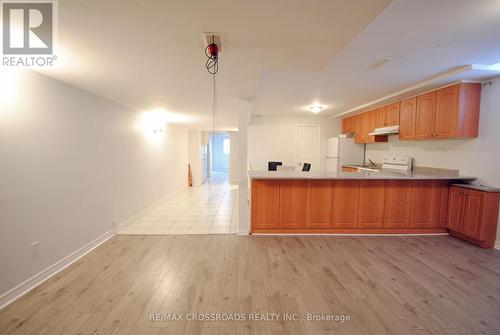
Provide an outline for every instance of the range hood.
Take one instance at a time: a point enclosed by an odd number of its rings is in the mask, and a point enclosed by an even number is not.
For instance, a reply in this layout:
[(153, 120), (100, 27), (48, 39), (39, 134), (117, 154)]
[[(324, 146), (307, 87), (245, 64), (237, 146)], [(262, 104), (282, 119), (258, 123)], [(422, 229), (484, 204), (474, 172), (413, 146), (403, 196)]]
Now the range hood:
[(386, 135), (399, 134), (399, 125), (395, 125), (397, 126), (392, 126), (379, 128), (375, 128), (374, 131), (369, 133), (368, 135), (373, 136), (382, 135)]

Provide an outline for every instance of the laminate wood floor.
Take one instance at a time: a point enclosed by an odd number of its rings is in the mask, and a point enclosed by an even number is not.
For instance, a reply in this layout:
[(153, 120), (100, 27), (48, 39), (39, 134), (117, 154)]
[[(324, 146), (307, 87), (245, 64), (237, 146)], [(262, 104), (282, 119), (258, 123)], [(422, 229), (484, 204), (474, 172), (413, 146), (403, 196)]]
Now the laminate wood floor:
[[(496, 250), (483, 250), (447, 236), (421, 237), (284, 237), (213, 235), (191, 236), (116, 236), (63, 271), (0, 312), (0, 334), (110, 334), (114, 335), (135, 334), (446, 334), (500, 334), (500, 252)], [(350, 320), (345, 322), (325, 321), (185, 321), (186, 313), (244, 313), (289, 313), (306, 319), (308, 314), (349, 314)], [(179, 321), (149, 321), (151, 314), (181, 313), (184, 319)]]

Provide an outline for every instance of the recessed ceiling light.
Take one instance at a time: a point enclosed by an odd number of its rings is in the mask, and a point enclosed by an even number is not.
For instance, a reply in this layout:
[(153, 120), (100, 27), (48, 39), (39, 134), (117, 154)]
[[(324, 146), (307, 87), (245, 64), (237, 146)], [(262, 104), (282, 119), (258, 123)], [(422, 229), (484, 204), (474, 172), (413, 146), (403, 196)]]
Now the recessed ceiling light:
[(314, 104), (314, 105), (309, 106), (309, 110), (314, 113), (316, 114), (317, 113), (321, 112), (321, 109), (322, 111), (324, 107), (323, 106), (318, 104)]
[(500, 70), (500, 63), (498, 63), (491, 65), (490, 68), (494, 70)]

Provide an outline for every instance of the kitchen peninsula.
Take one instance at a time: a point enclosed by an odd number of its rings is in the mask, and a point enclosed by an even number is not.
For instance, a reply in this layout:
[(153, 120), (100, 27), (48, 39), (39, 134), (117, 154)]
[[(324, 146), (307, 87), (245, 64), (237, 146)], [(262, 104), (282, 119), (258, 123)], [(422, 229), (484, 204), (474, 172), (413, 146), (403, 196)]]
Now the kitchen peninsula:
[[(470, 182), (476, 178), (429, 169), (429, 170), (406, 173), (396, 172), (314, 172), (274, 171), (250, 171), (251, 185), (251, 233), (324, 234), (414, 234), (449, 233), (448, 219), (451, 214), (456, 222), (457, 214), (449, 211), (449, 203), (455, 200), (449, 198), (451, 184)], [(491, 247), (495, 240), (495, 233), (488, 230), (486, 234), (476, 234), (476, 239), (472, 238), (471, 242), (484, 247)], [(487, 221), (481, 225), (480, 218), (490, 216), (479, 213), (469, 213), (476, 223), (476, 230), (486, 229), (491, 224)], [(492, 216), (498, 212), (498, 200), (497, 205), (490, 208), (482, 205), (472, 206), (478, 210), (492, 212)], [(492, 196), (498, 198), (499, 193), (485, 192), (478, 190), (468, 190), (472, 192), (481, 193), (480, 198)], [(454, 229), (460, 232), (469, 230), (465, 219), (464, 223)], [(464, 202), (452, 211), (465, 212), (460, 207), (471, 207)], [(496, 228), (496, 221), (492, 220), (492, 225)]]

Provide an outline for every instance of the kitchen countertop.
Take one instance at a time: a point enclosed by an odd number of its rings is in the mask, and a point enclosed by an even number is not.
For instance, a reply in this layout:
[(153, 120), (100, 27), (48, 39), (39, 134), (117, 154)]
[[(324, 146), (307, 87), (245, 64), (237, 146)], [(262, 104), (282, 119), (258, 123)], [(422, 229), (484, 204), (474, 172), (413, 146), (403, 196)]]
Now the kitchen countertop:
[(456, 180), (471, 181), (477, 179), (474, 177), (457, 175), (456, 173), (451, 173), (447, 174), (442, 172), (434, 173), (431, 170), (424, 173), (419, 171), (413, 171), (410, 173), (404, 173), (397, 171), (392, 172), (386, 170), (379, 172), (362, 171), (358, 172), (311, 172), (289, 171), (249, 171), (249, 177), (252, 179), (354, 179), (385, 179), (390, 180), (394, 179), (421, 180)]
[(460, 187), (467, 188), (480, 191), (487, 192), (491, 192), (495, 193), (500, 192), (500, 188), (497, 188), (484, 185), (472, 184), (452, 184), (452, 186), (456, 186)]

